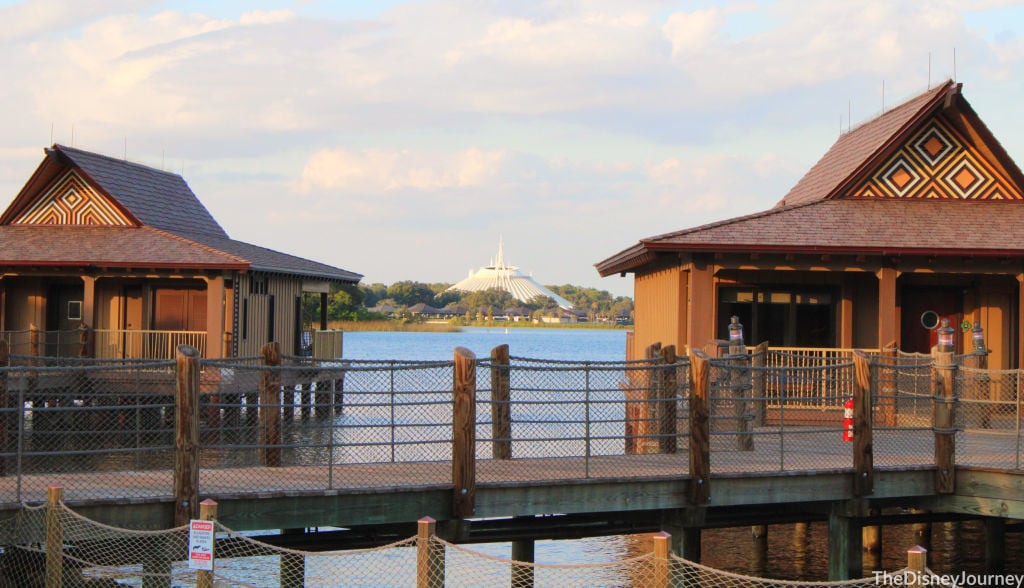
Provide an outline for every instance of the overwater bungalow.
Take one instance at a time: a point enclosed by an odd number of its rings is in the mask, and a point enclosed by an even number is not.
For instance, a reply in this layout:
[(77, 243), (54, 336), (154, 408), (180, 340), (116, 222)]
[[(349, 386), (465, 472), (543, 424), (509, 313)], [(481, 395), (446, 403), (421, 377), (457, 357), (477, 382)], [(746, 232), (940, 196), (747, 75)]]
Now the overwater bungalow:
[(773, 346), (813, 348), (877, 348), (895, 345), (907, 352), (927, 352), (935, 342), (936, 327), (943, 318), (956, 330), (956, 352), (971, 351), (976, 326), (981, 328), (991, 369), (1004, 369), (1024, 366), (1024, 175), (964, 97), (961, 84), (947, 81), (846, 132), (775, 206), (757, 213), (645, 238), (595, 265), (601, 276), (634, 274), (635, 329), (627, 356), (634, 360), (653, 342), (676, 345), (680, 350), (703, 348), (709, 341), (727, 339), (730, 317), (739, 317), (747, 344), (767, 341)]
[(231, 239), (178, 174), (58, 144), (46, 149), (42, 162), (0, 217), (0, 329), (15, 353), (112, 358), (133, 357), (168, 358), (178, 343), (190, 343), (209, 358), (255, 355), (268, 341), (279, 341), (285, 353), (308, 351), (308, 344), (338, 346), (337, 337), (303, 337), (302, 300), (305, 295), (320, 296), (321, 331), (326, 331), (327, 295), (332, 284), (356, 284), (362, 276), (354, 272)]

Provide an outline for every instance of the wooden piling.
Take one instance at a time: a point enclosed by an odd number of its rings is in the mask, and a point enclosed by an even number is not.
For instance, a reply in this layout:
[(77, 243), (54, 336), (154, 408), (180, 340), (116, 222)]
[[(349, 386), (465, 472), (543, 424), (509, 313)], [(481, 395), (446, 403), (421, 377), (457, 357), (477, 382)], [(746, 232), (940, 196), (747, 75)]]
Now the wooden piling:
[(875, 396), (872, 389), (876, 384), (872, 376), (872, 369), (867, 356), (858, 350), (853, 353), (854, 369), (854, 431), (853, 454), (854, 471), (853, 492), (855, 496), (866, 496), (873, 493), (873, 439), (872, 416), (872, 398)]
[(492, 349), (490, 358), (491, 364), (491, 408), (492, 430), (492, 458), (499, 460), (507, 460), (512, 458), (511, 446), (510, 375), (510, 356), (508, 344), (502, 344)]
[(956, 368), (952, 352), (942, 352), (936, 350), (933, 354), (934, 359), (933, 378), (933, 421), (935, 440), (935, 463), (936, 467), (935, 490), (937, 494), (952, 494), (955, 489), (955, 469), (954, 386)]
[(432, 539), (436, 532), (436, 521), (430, 517), (425, 517), (418, 520), (417, 543), (417, 588), (443, 588), (445, 584), (445, 552), (443, 546), (435, 545)]
[(199, 403), (200, 359), (199, 352), (191, 346), (179, 345), (176, 350), (175, 435), (174, 510), (174, 526), (186, 525), (198, 513), (199, 433)]
[(700, 351), (694, 351), (691, 355), (690, 384), (690, 437), (689, 456), (690, 486), (690, 503), (694, 505), (703, 505), (710, 502), (710, 436), (708, 395), (710, 387), (707, 355)]
[(455, 517), (468, 518), (473, 516), (475, 508), (475, 448), (476, 394), (476, 358), (472, 351), (463, 347), (456, 347), (454, 354), (453, 412), (452, 476), (453, 486), (453, 513)]
[(669, 543), (672, 537), (667, 533), (663, 531), (654, 534), (652, 539), (653, 547), (653, 556), (654, 570), (651, 588), (669, 588), (671, 578), (670, 574), (669, 555)]
[(923, 588), (924, 584), (923, 580), (927, 566), (927, 549), (920, 546), (916, 546), (908, 550), (907, 565), (907, 577), (908, 581), (904, 585), (910, 588)]
[(281, 358), (279, 342), (271, 342), (264, 345), (261, 351), (264, 358), (265, 369), (261, 372), (259, 408), (261, 465), (278, 468), (281, 464), (281, 374), (277, 368), (281, 365)]
[(64, 536), (62, 519), (64, 488), (58, 485), (50, 485), (47, 490), (47, 498), (45, 519), (46, 531), (45, 578), (45, 588), (58, 588), (62, 586), (63, 572), (63, 548)]
[[(879, 525), (866, 525), (862, 527), (862, 547), (867, 568), (872, 570), (881, 568), (882, 554), (882, 527)], [(869, 516), (877, 518), (880, 514), (880, 509), (869, 509)]]
[(751, 421), (748, 417), (748, 397), (751, 391), (749, 383), (749, 372), (747, 368), (748, 356), (745, 345), (741, 340), (734, 343), (730, 341), (729, 352), (731, 358), (729, 362), (730, 370), (729, 387), (732, 396), (737, 435), (737, 450), (744, 451), (754, 451), (754, 439), (751, 433)]
[(661, 370), (657, 388), (659, 392), (658, 401), (656, 405), (656, 422), (660, 453), (667, 454), (673, 454), (677, 452), (677, 383), (677, 362), (676, 349), (674, 345), (668, 345), (661, 349), (660, 355), (665, 365)]
[(985, 572), (992, 574), (1001, 574), (1005, 572), (1006, 564), (1006, 540), (1005, 527), (1006, 519), (990, 517), (984, 519), (985, 557)]
[[(207, 499), (200, 502), (199, 515), (199, 519), (205, 521), (215, 521), (217, 517), (217, 513), (218, 503), (211, 499)], [(214, 584), (214, 571), (198, 570), (196, 574), (196, 588), (213, 588)], [(211, 546), (211, 556), (214, 566), (216, 566), (216, 540)]]

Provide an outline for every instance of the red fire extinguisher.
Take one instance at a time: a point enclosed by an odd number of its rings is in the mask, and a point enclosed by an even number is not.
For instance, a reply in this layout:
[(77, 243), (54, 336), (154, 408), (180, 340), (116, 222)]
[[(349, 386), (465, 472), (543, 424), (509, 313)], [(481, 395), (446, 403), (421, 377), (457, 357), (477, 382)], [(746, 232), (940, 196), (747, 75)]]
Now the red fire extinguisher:
[(853, 417), (854, 407), (853, 398), (845, 400), (844, 407), (843, 429), (842, 438), (843, 442), (852, 442), (854, 437), (854, 430)]

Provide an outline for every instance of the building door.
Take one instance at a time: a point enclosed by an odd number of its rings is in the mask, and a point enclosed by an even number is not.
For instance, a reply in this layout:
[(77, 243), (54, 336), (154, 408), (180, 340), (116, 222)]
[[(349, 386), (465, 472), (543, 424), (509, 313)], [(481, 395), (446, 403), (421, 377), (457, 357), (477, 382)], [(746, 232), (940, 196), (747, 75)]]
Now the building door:
[(48, 288), (46, 310), (47, 316), (44, 331), (57, 331), (46, 335), (44, 353), (49, 356), (65, 357), (78, 355), (80, 345), (77, 330), (81, 325), (83, 308), (84, 286), (80, 283), (73, 285), (69, 284), (53, 285)]
[[(945, 288), (930, 286), (913, 285), (903, 287), (901, 294), (901, 319), (900, 350), (911, 353), (930, 353), (931, 348), (937, 343), (937, 330), (933, 328), (929, 329), (924, 325), (934, 321), (928, 320), (936, 316), (939, 320), (948, 319), (951, 327), (958, 330), (962, 317), (962, 290), (958, 288)], [(961, 352), (961, 337), (955, 336), (957, 352)], [(925, 316), (924, 324), (921, 320)], [(926, 313), (935, 313), (927, 316)]]
[(182, 288), (162, 288), (154, 291), (153, 329), (157, 332), (148, 337), (147, 353), (155, 357), (174, 357), (173, 351), (178, 344), (186, 343), (197, 347), (202, 354), (205, 350), (205, 337), (196, 336), (195, 332), (206, 333), (207, 294), (205, 290)]

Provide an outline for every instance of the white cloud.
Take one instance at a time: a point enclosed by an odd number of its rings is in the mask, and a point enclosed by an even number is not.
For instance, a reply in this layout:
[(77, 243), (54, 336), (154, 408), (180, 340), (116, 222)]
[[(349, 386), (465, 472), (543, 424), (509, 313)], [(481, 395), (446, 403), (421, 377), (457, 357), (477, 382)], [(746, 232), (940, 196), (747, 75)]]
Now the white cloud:
[(314, 190), (337, 190), (351, 192), (374, 193), (406, 189), (429, 191), (478, 186), (498, 175), (505, 157), (503, 151), (488, 151), (472, 148), (453, 154), (429, 154), (401, 151), (371, 149), (355, 152), (340, 148), (319, 150), (311, 156), (302, 171), (301, 178), (295, 188), (299, 193)]

